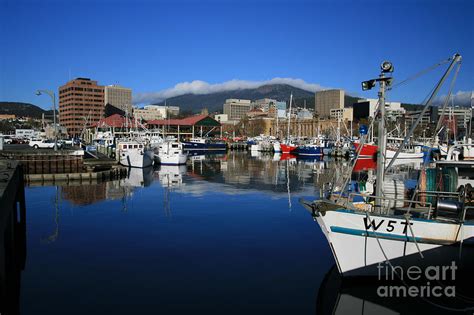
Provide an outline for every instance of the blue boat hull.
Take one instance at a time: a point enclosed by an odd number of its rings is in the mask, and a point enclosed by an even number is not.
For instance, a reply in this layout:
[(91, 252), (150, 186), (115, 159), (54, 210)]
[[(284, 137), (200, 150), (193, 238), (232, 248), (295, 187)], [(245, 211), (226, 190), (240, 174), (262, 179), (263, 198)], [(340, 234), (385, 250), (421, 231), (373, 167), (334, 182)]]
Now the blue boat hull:
[(299, 146), (292, 152), (295, 154), (302, 156), (319, 156), (323, 155), (323, 151), (321, 147), (313, 146)]
[(207, 143), (187, 142), (183, 142), (183, 147), (185, 151), (225, 151), (226, 149), (226, 144), (224, 143)]

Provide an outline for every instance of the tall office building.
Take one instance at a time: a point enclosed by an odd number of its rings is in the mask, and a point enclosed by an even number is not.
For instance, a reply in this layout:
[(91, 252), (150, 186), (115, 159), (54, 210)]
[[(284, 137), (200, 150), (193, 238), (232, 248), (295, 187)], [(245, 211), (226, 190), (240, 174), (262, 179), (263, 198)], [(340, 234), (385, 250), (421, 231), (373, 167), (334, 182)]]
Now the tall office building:
[(316, 92), (315, 97), (315, 111), (319, 116), (321, 118), (327, 119), (331, 117), (331, 109), (344, 109), (344, 94), (345, 96), (344, 90), (335, 89), (337, 90), (330, 90), (320, 91)]
[(104, 87), (97, 84), (97, 81), (93, 81), (87, 78), (75, 78), (59, 88), (59, 110), (60, 124), (66, 128), (69, 136), (79, 136), (86, 124), (92, 124), (99, 121), (102, 117), (104, 113)]
[(223, 113), (227, 115), (228, 116), (228, 120), (234, 121), (238, 121), (244, 117), (245, 117), (247, 113), (251, 108), (251, 102), (250, 100), (238, 99), (227, 99), (224, 105), (223, 106)]
[(132, 114), (132, 91), (130, 88), (126, 88), (118, 85), (108, 85), (110, 86), (105, 86), (104, 93), (105, 100), (104, 105), (108, 104), (113, 106), (127, 113)]

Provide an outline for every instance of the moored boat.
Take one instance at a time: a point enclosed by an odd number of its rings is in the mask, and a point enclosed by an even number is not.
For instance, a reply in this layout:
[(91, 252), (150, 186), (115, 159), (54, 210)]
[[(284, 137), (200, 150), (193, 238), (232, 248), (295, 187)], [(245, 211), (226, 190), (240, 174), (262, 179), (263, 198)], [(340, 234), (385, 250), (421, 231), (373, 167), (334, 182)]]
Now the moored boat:
[(318, 145), (311, 144), (307, 144), (305, 145), (301, 145), (296, 148), (293, 152), (295, 154), (305, 156), (319, 156), (323, 155), (322, 148)]
[(181, 165), (186, 164), (188, 154), (184, 152), (183, 148), (183, 144), (178, 142), (164, 142), (158, 146), (155, 150), (155, 157), (158, 163), (162, 165)]
[(274, 153), (280, 153), (282, 152), (281, 147), (281, 145), (279, 141), (274, 141), (273, 144), (273, 149)]
[[(446, 171), (439, 166), (432, 170), (442, 173), (430, 178), (442, 178), (450, 183), (444, 185), (445, 190), (436, 190), (436, 185), (426, 184), (425, 169), (422, 169), (419, 181), (414, 189), (409, 192), (398, 182), (387, 177), (385, 173), (399, 158), (403, 148), (412, 136), (416, 127), (415, 123), (403, 140), (396, 154), (390, 159), (383, 154), (377, 156), (376, 179), (373, 181), (375, 188), (373, 193), (349, 190), (350, 174), (342, 186), (328, 192), (324, 198), (310, 202), (300, 201), (309, 210), (325, 235), (334, 256), (339, 272), (346, 276), (375, 276), (398, 270), (406, 271), (414, 266), (427, 270), (431, 268), (445, 268), (451, 266), (461, 270), (469, 270), (474, 262), (474, 190), (471, 183), (457, 187), (457, 169)], [(376, 81), (380, 83), (379, 104), (385, 104), (385, 88), (393, 78), (384, 76), (393, 70), (391, 63), (383, 62), (382, 71), (378, 79), (364, 82), (363, 86), (373, 87)], [(378, 118), (378, 142), (381, 151), (385, 152), (386, 140), (384, 132), (384, 106), (380, 106)], [(460, 64), (461, 57), (457, 54), (451, 59), (451, 63), (429, 99), (434, 99), (439, 88), (456, 63)], [(424, 109), (430, 107), (430, 101), (426, 102)], [(370, 144), (368, 148), (375, 149)]]
[(185, 151), (198, 151), (196, 150), (202, 151), (200, 150), (207, 151), (225, 151), (226, 149), (226, 144), (223, 142), (215, 142), (208, 139), (202, 138), (192, 138), (188, 141), (183, 141), (183, 147)]
[(129, 167), (144, 168), (153, 165), (153, 150), (147, 148), (144, 144), (137, 141), (131, 140), (133, 141), (127, 141), (119, 142), (117, 146), (117, 154), (120, 164)]
[(280, 145), (282, 154), (283, 153), (286, 154), (292, 153), (295, 149), (296, 151), (297, 146), (295, 144), (291, 143), (281, 143)]

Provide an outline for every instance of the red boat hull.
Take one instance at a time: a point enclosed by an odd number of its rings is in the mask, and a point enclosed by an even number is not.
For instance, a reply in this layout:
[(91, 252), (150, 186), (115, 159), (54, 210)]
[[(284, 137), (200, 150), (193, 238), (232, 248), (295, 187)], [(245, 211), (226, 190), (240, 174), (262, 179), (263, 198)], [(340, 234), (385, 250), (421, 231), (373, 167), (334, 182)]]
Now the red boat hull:
[(284, 143), (280, 144), (281, 149), (282, 153), (290, 153), (296, 149), (297, 147), (298, 146), (283, 144)]
[[(369, 157), (371, 158), (377, 155), (378, 145), (364, 144), (360, 152), (359, 157)], [(358, 151), (360, 144), (355, 142), (353, 142), (356, 152)]]

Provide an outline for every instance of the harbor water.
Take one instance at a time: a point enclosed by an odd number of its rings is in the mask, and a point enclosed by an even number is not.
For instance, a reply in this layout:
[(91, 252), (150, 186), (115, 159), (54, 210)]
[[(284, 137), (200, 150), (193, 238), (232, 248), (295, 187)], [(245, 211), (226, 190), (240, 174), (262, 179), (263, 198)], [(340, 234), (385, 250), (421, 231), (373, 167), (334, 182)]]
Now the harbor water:
[[(349, 161), (297, 160), (291, 157), (232, 152), (227, 154), (191, 157), (186, 166), (165, 166), (154, 169), (132, 169), (128, 178), (96, 184), (26, 187), (27, 223), (27, 257), (25, 270), (21, 273), (20, 314), (177, 314), (191, 312), (214, 314), (323, 314), (339, 308), (338, 314), (351, 314), (351, 307), (332, 305), (345, 300), (340, 298), (332, 302), (326, 297), (340, 294), (329, 279), (334, 277), (334, 260), (324, 235), (311, 216), (298, 202), (299, 198), (316, 199), (323, 188), (349, 166)], [(404, 173), (396, 173), (408, 182), (414, 170), (405, 165)], [(371, 304), (389, 309), (383, 300)], [(350, 301), (363, 300), (356, 292)]]

